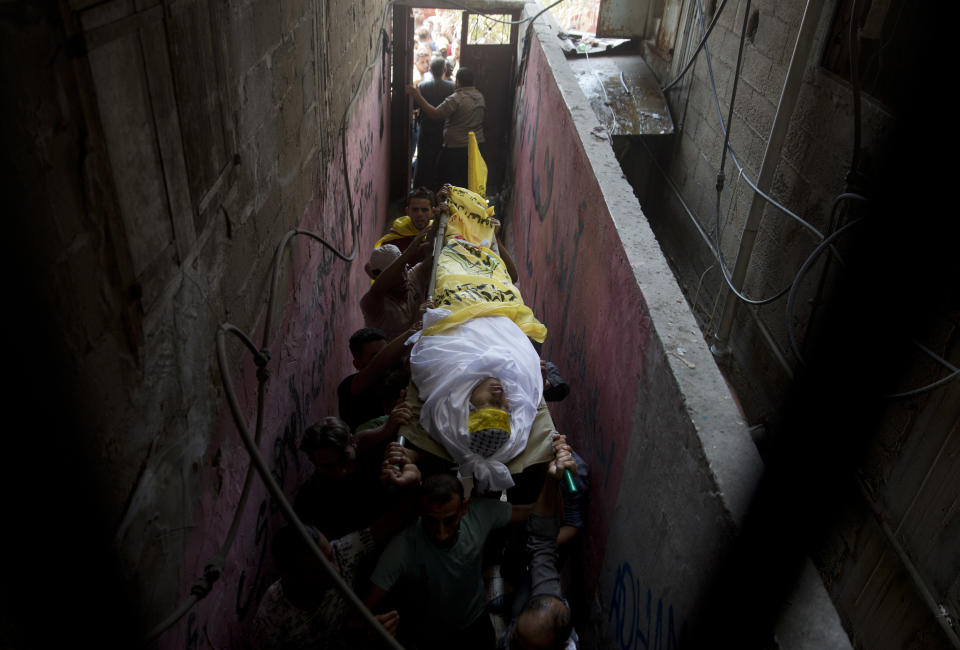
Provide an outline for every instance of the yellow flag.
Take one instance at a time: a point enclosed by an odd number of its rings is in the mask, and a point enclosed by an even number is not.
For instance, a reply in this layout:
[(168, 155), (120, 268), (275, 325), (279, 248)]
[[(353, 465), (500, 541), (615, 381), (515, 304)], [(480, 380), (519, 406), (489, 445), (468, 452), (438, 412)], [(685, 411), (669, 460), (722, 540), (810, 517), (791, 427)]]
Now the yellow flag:
[(486, 206), (486, 199), (464, 188), (452, 187), (448, 203), (451, 210), (444, 247), (440, 254), (436, 270), (436, 288), (433, 298), (435, 306), (445, 308), (452, 313), (423, 330), (425, 336), (440, 334), (448, 329), (473, 318), (488, 316), (503, 316), (509, 318), (529, 337), (542, 343), (547, 333), (546, 327), (535, 318), (531, 309), (524, 304), (519, 290), (513, 283), (502, 259), (491, 250), (494, 234), (493, 209)]
[(467, 150), (468, 162), (467, 178), (468, 180), (468, 189), (477, 193), (482, 197), (486, 197), (487, 167), (480, 153), (477, 141), (474, 132), (470, 131), (468, 134), (468, 146)]

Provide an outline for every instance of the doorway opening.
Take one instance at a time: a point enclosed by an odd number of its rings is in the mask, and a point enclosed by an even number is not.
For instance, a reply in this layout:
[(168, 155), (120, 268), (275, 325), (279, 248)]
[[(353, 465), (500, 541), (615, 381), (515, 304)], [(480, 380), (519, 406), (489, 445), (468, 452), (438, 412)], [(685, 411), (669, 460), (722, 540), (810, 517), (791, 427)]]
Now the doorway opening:
[[(420, 85), (435, 78), (429, 67), (441, 58), (444, 65), (443, 80), (454, 84), (458, 71), (464, 66), (473, 71), (475, 88), (483, 95), (485, 106), (483, 129), (485, 141), (482, 147), (488, 171), (487, 196), (497, 195), (503, 186), (507, 156), (517, 59), (519, 9), (514, 8), (491, 9), (491, 13), (480, 14), (458, 9), (400, 6), (394, 8), (394, 49), (391, 102), (391, 197), (398, 200), (422, 183), (425, 169), (437, 169), (437, 151), (424, 144), (424, 134), (442, 139), (442, 124), (430, 124), (404, 90), (407, 85)], [(441, 173), (434, 177), (432, 184), (443, 183)]]

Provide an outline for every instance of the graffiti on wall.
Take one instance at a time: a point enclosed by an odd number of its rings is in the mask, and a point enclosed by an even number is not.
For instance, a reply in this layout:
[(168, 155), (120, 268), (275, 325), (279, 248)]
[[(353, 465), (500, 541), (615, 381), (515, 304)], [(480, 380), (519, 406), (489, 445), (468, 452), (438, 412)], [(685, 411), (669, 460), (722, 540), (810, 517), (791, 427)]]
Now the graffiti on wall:
[(516, 136), (513, 140), (514, 185), (505, 220), (521, 277), (522, 296), (549, 329), (542, 356), (555, 362), (572, 387), (568, 398), (550, 408), (557, 428), (568, 434), (590, 466), (597, 490), (591, 501), (587, 538), (589, 550), (585, 558), (585, 589), (592, 593), (598, 584), (634, 428), (637, 399), (646, 380), (645, 353), (653, 333), (644, 300), (588, 152), (579, 135), (576, 115), (571, 111), (542, 48), (535, 43), (529, 48), (515, 111)]
[[(353, 297), (366, 288), (366, 276), (314, 240), (298, 236), (291, 245), (289, 280), (278, 295), (277, 331), (271, 348), (274, 358), (269, 367), (275, 374), (268, 385), (262, 448), (274, 479), (290, 494), (311, 469), (297, 445), (304, 428), (335, 405), (336, 386), (348, 352), (346, 340), (361, 318)], [(337, 154), (313, 180), (315, 189), (301, 220), (302, 228), (316, 232), (347, 254), (357, 236), (357, 259), (363, 259), (365, 222), (375, 220), (386, 199), (386, 139), (374, 132), (386, 107), (386, 98), (378, 96), (375, 84), (366, 98), (357, 104), (348, 135), (349, 179), (343, 175), (342, 160)], [(228, 562), (229, 572), (224, 572), (223, 599), (207, 599), (184, 620), (178, 644), (192, 650), (202, 647), (232, 647), (237, 639), (244, 637), (242, 625), (249, 624), (271, 572), (269, 546), (274, 528), (280, 524), (278, 503), (265, 493), (259, 478), (255, 480), (253, 493)], [(206, 539), (222, 539), (226, 527), (205, 532)], [(354, 204), (355, 228), (349, 216), (348, 182)], [(246, 452), (239, 451), (233, 462), (246, 469)], [(254, 395), (251, 371), (246, 378), (246, 395)], [(198, 562), (207, 560), (202, 543), (196, 550)], [(235, 436), (231, 419), (223, 418), (230, 437)], [(175, 637), (170, 635), (163, 647), (171, 647)], [(207, 622), (221, 621), (210, 627), (211, 640), (207, 633)]]
[[(536, 308), (548, 327), (546, 351), (574, 383), (578, 430), (574, 432), (575, 439), (603, 476), (602, 486), (616, 488), (616, 482), (610, 483), (617, 444), (604, 425), (603, 395), (600, 389), (600, 372), (609, 364), (597, 358), (596, 350), (590, 350), (590, 331), (599, 325), (586, 317), (584, 300), (592, 299), (583, 287), (591, 282), (597, 271), (597, 255), (605, 253), (594, 249), (595, 243), (583, 235), (596, 228), (602, 205), (599, 189), (583, 176), (583, 153), (573, 142), (577, 136), (571, 123), (551, 117), (550, 128), (541, 128), (541, 113), (557, 117), (556, 103), (564, 101), (551, 85), (553, 76), (541, 66), (541, 55), (533, 53), (525, 84), (523, 105), (518, 109), (518, 149), (514, 151), (514, 158), (528, 162), (518, 170), (517, 185), (526, 189), (518, 194), (511, 211), (524, 216), (513, 229), (526, 277), (523, 281), (524, 300)], [(610, 503), (616, 495), (610, 492)]]
[(607, 622), (614, 639), (622, 650), (672, 650), (678, 648), (673, 605), (665, 602), (657, 597), (655, 607), (652, 588), (647, 587), (645, 594), (639, 578), (635, 577), (629, 562), (623, 562), (618, 566), (610, 601)]

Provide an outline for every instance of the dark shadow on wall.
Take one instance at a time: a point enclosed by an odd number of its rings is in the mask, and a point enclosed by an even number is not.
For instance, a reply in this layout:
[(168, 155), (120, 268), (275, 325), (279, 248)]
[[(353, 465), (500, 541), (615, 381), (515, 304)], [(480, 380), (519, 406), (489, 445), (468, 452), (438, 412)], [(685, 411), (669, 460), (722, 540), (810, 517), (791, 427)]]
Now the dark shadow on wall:
[[(80, 413), (90, 405), (76, 403), (76, 388), (66, 372), (57, 321), (37, 297), (50, 288), (37, 283), (38, 275), (18, 275), (7, 284), (8, 325), (6, 340), (8, 425), (5, 436), (3, 537), (5, 561), (0, 608), (0, 645), (7, 648), (60, 648), (84, 646), (103, 648), (137, 648), (142, 625), (135, 609), (135, 594), (124, 593), (127, 587), (118, 570), (108, 523), (102, 517), (99, 487), (105, 479), (94, 475), (96, 465), (87, 457), (90, 434)], [(17, 269), (31, 269), (29, 261), (16, 254), (7, 259)], [(12, 215), (30, 214), (17, 209)], [(29, 255), (29, 247), (17, 251)]]
[[(954, 155), (956, 142), (920, 133), (908, 117), (915, 111), (918, 89), (937, 87), (936, 68), (928, 62), (945, 60), (945, 47), (936, 53), (923, 52), (924, 61), (903, 62), (917, 72), (909, 87), (900, 89), (897, 114), (901, 116), (889, 142), (890, 155), (869, 189), (870, 207), (859, 212), (865, 220), (850, 233), (851, 246), (832, 311), (825, 316), (819, 339), (808, 348), (807, 367), (799, 372), (781, 411), (783, 427), (765, 457), (766, 470), (739, 538), (698, 609), (702, 614), (691, 636), (680, 642), (685, 647), (776, 648), (773, 631), (776, 618), (794, 584), (804, 558), (822, 547), (835, 522), (841, 502), (856, 497), (856, 470), (876, 429), (886, 401), (883, 396), (905, 389), (902, 380), (906, 364), (916, 353), (911, 340), (920, 340), (938, 317), (960, 310), (960, 267), (956, 247), (960, 239), (950, 193), (956, 182), (950, 166), (937, 161)], [(940, 133), (952, 133), (951, 122), (931, 122)], [(949, 42), (932, 34), (927, 43)]]

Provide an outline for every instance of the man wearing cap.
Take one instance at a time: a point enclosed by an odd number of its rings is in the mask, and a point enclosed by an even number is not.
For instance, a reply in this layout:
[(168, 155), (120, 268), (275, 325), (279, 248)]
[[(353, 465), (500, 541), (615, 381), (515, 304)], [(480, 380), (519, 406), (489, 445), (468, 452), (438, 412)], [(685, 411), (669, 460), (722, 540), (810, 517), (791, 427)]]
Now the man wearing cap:
[(407, 330), (419, 317), (420, 304), (424, 301), (432, 265), (432, 227), (420, 231), (409, 246), (401, 254), (395, 246), (388, 244), (375, 248), (365, 269), (374, 280), (369, 291), (361, 298), (360, 305), (366, 327), (378, 328), (384, 332), (388, 341)]

